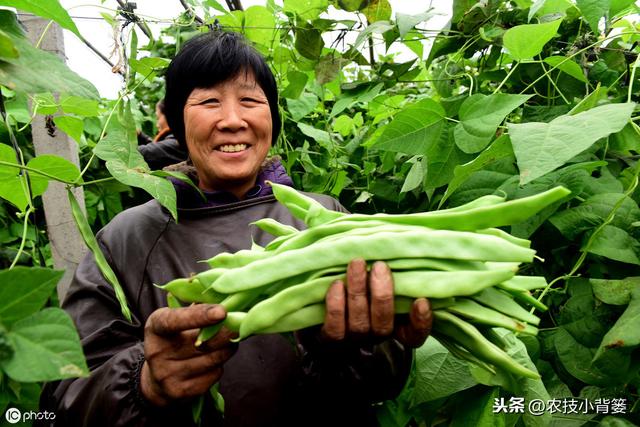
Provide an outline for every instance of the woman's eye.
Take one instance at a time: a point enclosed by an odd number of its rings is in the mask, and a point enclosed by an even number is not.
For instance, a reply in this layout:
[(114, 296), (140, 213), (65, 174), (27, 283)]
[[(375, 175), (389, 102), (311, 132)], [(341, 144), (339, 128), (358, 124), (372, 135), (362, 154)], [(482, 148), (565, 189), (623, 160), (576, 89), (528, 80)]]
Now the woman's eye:
[(202, 102), (202, 104), (210, 104), (219, 103), (219, 100), (216, 98), (209, 98)]

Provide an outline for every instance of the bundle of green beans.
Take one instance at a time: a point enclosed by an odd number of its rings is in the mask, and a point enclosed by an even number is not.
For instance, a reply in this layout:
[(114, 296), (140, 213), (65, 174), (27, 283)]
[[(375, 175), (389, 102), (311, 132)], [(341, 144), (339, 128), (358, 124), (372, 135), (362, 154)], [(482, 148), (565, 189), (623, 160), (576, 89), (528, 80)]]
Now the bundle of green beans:
[[(267, 245), (231, 253), (222, 253), (208, 260), (210, 269), (191, 277), (174, 280), (161, 287), (169, 292), (172, 305), (181, 303), (215, 303), (223, 305), (229, 313), (223, 325), (238, 332), (240, 341), (255, 334), (288, 332), (322, 324), (325, 316), (324, 299), (331, 282), (345, 278), (347, 264), (354, 258), (363, 258), (368, 261), (385, 260), (393, 273), (396, 313), (408, 313), (414, 298), (425, 297), (431, 300), (435, 320), (432, 334), (453, 354), (494, 372), (496, 368), (531, 378), (539, 378), (538, 374), (517, 363), (504, 351), (499, 337), (491, 328), (500, 326), (522, 334), (537, 334), (538, 317), (525, 309), (524, 304), (545, 311), (545, 306), (531, 295), (531, 291), (548, 286), (544, 277), (516, 275), (520, 264), (533, 261), (535, 254), (528, 240), (517, 238), (496, 227), (519, 223), (571, 193), (561, 186), (533, 196), (509, 201), (494, 195), (484, 196), (459, 207), (439, 211), (400, 215), (378, 214), (373, 215), (349, 214), (328, 210), (313, 199), (287, 186), (271, 184), (277, 200), (308, 225), (308, 229), (300, 230), (268, 218), (257, 221), (255, 225), (277, 237)], [(213, 336), (223, 324), (201, 330), (197, 344)]]

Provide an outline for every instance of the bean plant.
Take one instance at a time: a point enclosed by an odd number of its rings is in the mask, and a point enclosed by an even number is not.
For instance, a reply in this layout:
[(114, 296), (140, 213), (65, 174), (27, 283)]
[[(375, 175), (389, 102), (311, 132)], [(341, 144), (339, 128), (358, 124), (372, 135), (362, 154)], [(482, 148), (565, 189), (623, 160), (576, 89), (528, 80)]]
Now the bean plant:
[[(544, 277), (548, 284), (533, 295), (550, 309), (542, 315), (537, 337), (504, 333), (510, 357), (523, 363), (534, 363), (542, 380), (489, 375), (452, 354), (434, 338), (416, 351), (412, 373), (400, 397), (377, 405), (381, 426), (430, 425), (639, 425), (640, 265), (638, 186), (640, 143), (636, 103), (639, 96), (637, 7), (632, 0), (453, 0), (450, 21), (444, 28), (434, 26), (434, 13), (427, 2), (416, 2), (415, 14), (395, 14), (387, 0), (286, 0), (230, 11), (215, 0), (186, 0), (186, 11), (146, 45), (139, 43), (137, 24), (154, 26), (154, 19), (103, 9), (102, 17), (122, 34), (116, 40), (128, 54), (118, 68), (124, 76), (121, 94), (116, 100), (101, 99), (94, 87), (53, 56), (28, 43), (13, 11), (0, 9), (0, 248), (0, 372), (0, 407), (36, 408), (40, 382), (89, 374), (71, 321), (59, 308), (53, 287), (62, 274), (53, 267), (41, 197), (50, 181), (62, 182), (70, 189), (84, 187), (87, 212), (75, 209), (75, 217), (89, 248), (100, 258), (93, 234), (124, 208), (153, 196), (178, 219), (174, 192), (163, 171), (151, 171), (136, 150), (136, 129), (153, 133), (153, 106), (162, 96), (162, 74), (175, 50), (193, 35), (210, 30), (241, 31), (269, 61), (279, 83), (283, 129), (271, 152), (279, 156), (299, 189), (336, 196), (351, 213), (408, 214), (454, 208), (487, 196), (521, 199), (563, 185), (572, 195), (517, 223), (504, 222), (503, 230), (518, 238), (530, 240), (539, 257), (518, 274)], [(562, 411), (542, 413), (495, 411), (495, 403), (519, 397), (532, 399), (615, 399), (625, 405), (615, 413)], [(35, 155), (29, 125), (35, 115), (46, 115), (49, 130), (67, 134), (78, 143), (79, 166), (53, 155)], [(73, 20), (56, 0), (0, 0), (0, 4), (40, 15), (81, 36)], [(64, 349), (52, 344), (56, 336), (64, 337)], [(335, 20), (334, 10), (351, 13)], [(120, 299), (125, 319), (127, 302)]]

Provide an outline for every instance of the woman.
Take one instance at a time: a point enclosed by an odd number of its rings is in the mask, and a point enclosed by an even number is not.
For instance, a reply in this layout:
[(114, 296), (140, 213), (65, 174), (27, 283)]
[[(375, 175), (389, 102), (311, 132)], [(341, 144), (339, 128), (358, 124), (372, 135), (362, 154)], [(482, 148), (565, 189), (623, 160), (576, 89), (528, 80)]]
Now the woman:
[[(123, 212), (97, 235), (101, 246), (124, 288), (134, 316), (132, 324), (123, 319), (111, 287), (105, 282), (90, 255), (80, 264), (63, 306), (76, 320), (92, 375), (49, 386), (42, 405), (56, 412), (56, 425), (107, 425), (190, 426), (193, 399), (204, 394), (203, 425), (218, 425), (222, 422), (206, 390), (217, 383), (225, 401), (224, 425), (375, 425), (372, 403), (395, 397), (405, 383), (411, 364), (411, 347), (422, 345), (431, 328), (431, 312), (427, 299), (417, 299), (406, 323), (394, 325), (392, 278), (385, 263), (375, 263), (369, 278), (362, 259), (349, 264), (346, 283), (334, 282), (326, 297), (327, 315), (323, 326), (297, 332), (293, 345), (282, 335), (253, 336), (237, 345), (230, 342), (232, 335), (225, 329), (200, 348), (193, 347), (198, 329), (222, 321), (226, 314), (221, 306), (203, 304), (177, 309), (166, 309), (166, 294), (154, 286), (207, 268), (201, 261), (222, 252), (249, 248), (253, 239), (263, 245), (273, 238), (248, 224), (266, 216), (297, 227), (305, 227), (274, 199), (266, 180), (292, 185), (280, 162), (264, 160), (280, 129), (276, 82), (264, 59), (236, 33), (208, 33), (189, 41), (173, 60), (166, 75), (166, 115), (177, 140), (187, 147), (192, 165), (191, 174), (206, 197), (206, 202), (190, 187), (176, 181), (179, 212), (177, 224), (155, 200)], [(342, 209), (338, 202), (323, 195), (310, 195), (330, 209)]]

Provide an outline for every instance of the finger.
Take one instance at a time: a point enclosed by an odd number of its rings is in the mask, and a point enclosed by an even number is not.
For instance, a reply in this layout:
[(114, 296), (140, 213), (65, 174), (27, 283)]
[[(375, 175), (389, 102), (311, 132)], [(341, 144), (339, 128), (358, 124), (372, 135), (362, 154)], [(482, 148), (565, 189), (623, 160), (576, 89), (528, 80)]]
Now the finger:
[(200, 354), (195, 357), (181, 361), (181, 370), (180, 377), (186, 380), (200, 376), (208, 372), (213, 369), (220, 367), (234, 355), (237, 349), (237, 345), (232, 345), (221, 349), (206, 353)]
[(189, 379), (182, 379), (172, 378), (165, 382), (162, 386), (163, 393), (170, 402), (183, 400), (195, 397), (203, 394), (214, 384), (221, 378), (223, 371), (222, 367), (220, 366), (210, 370), (203, 374)]
[(370, 315), (371, 319), (371, 329), (374, 334), (380, 336), (385, 336), (389, 335), (393, 332), (394, 324), (394, 298), (393, 279), (390, 271), (388, 267), (384, 262), (378, 261), (372, 267), (370, 277), (371, 309)]
[(345, 338), (346, 330), (346, 324), (345, 320), (346, 310), (346, 303), (344, 283), (340, 279), (333, 282), (328, 291), (325, 298), (326, 311), (324, 324), (321, 329), (321, 335), (324, 339), (333, 341), (337, 340), (341, 340)]
[(367, 293), (367, 277), (366, 262), (362, 259), (355, 259), (350, 262), (347, 268), (347, 281), (346, 285), (347, 295), (347, 308), (348, 328), (349, 332), (359, 334), (366, 334), (370, 331), (369, 303)]
[(144, 328), (157, 335), (173, 335), (186, 330), (205, 327), (222, 321), (226, 316), (226, 312), (222, 306), (209, 304), (199, 304), (186, 307), (173, 309), (167, 308), (162, 308), (155, 311), (149, 317)]
[[(223, 326), (218, 333), (208, 340), (204, 342), (196, 348), (201, 351), (205, 352), (209, 352), (223, 348), (230, 345), (230, 340), (238, 337), (239, 336), (237, 332), (234, 332)], [(195, 336), (194, 341), (195, 343)]]
[(409, 322), (401, 326), (398, 331), (397, 336), (399, 341), (408, 346), (414, 348), (420, 347), (431, 333), (433, 319), (431, 305), (428, 299), (424, 298), (419, 298), (414, 301), (409, 316)]

